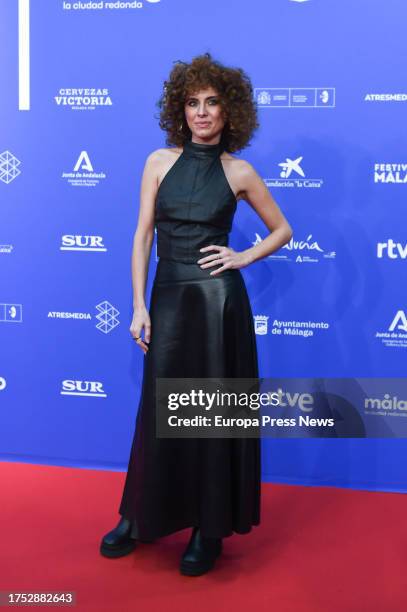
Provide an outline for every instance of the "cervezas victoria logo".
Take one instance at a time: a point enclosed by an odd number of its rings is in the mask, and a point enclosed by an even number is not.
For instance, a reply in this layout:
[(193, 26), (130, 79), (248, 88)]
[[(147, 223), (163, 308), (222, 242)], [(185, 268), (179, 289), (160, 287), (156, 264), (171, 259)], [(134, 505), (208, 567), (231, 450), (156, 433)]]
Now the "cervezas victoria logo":
[(113, 104), (109, 90), (106, 88), (61, 88), (58, 92), (54, 99), (57, 106), (74, 110), (94, 110), (98, 108), (110, 108)]

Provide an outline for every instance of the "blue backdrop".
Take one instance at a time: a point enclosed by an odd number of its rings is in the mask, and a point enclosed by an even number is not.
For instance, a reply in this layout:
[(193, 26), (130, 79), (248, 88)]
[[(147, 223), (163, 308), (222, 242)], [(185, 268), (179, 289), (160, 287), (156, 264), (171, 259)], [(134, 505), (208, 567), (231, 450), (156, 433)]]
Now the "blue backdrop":
[[(253, 81), (261, 126), (251, 146), (240, 154), (257, 168), (294, 229), (293, 241), (279, 252), (242, 270), (255, 314), (261, 377), (404, 377), (407, 352), (406, 249), (406, 108), (405, 69), (407, 8), (401, 0), (351, 2), (340, 0), (206, 1), (203, 6), (186, 0), (123, 2), (65, 2), (61, 0), (2, 0), (0, 7), (0, 265), (0, 457), (5, 460), (126, 470), (139, 398), (143, 356), (129, 334), (132, 311), (130, 263), (133, 234), (136, 226), (141, 173), (148, 153), (166, 144), (158, 125), (156, 104), (174, 60), (188, 61), (206, 50), (225, 64), (244, 67)], [(263, 480), (268, 481), (402, 491), (407, 490), (405, 439), (263, 439)], [(240, 201), (229, 245), (240, 251), (265, 238), (268, 230), (249, 205)], [(309, 335), (294, 335), (283, 332), (292, 322), (318, 324)], [(154, 244), (148, 286), (149, 295), (157, 258)]]

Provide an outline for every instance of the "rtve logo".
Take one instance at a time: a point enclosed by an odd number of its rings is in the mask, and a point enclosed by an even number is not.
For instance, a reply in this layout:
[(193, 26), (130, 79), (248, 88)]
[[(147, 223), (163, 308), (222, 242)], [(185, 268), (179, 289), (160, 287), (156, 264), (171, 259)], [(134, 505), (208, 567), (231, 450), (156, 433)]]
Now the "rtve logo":
[(380, 258), (387, 257), (391, 259), (396, 259), (400, 258), (405, 260), (407, 257), (407, 242), (404, 246), (400, 243), (395, 243), (392, 239), (388, 239), (387, 242), (377, 243), (377, 257)]

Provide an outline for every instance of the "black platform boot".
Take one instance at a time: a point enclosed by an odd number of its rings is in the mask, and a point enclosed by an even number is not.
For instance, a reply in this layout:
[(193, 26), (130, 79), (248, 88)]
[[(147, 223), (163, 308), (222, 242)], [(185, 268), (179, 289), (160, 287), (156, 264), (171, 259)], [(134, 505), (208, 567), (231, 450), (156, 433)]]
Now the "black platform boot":
[(104, 556), (111, 558), (115, 558), (127, 555), (134, 550), (137, 544), (137, 538), (131, 537), (132, 525), (131, 521), (122, 517), (117, 526), (103, 537), (100, 547), (100, 553)]
[(194, 527), (189, 543), (181, 559), (180, 566), (180, 570), (181, 574), (189, 576), (199, 576), (209, 571), (213, 566), (217, 557), (221, 554), (222, 548), (222, 538), (207, 538), (202, 536), (198, 527)]

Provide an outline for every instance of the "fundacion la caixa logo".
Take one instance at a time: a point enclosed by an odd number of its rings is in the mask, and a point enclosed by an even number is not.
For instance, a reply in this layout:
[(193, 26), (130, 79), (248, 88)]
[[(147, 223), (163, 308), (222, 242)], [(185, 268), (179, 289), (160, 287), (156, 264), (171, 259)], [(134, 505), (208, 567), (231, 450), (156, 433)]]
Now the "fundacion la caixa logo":
[(0, 180), (5, 183), (8, 184), (14, 180), (22, 171), (18, 168), (21, 162), (9, 151), (5, 151), (0, 154)]

